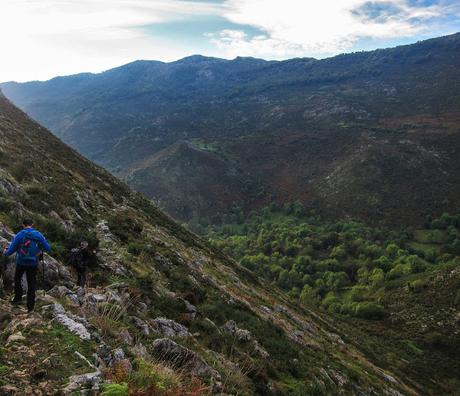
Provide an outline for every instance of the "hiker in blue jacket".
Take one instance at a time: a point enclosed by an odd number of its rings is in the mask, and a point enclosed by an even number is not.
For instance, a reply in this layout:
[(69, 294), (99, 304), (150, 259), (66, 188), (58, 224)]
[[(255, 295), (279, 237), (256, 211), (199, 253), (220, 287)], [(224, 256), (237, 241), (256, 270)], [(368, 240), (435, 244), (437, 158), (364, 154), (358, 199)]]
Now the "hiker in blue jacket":
[(11, 303), (16, 304), (21, 303), (23, 290), (22, 289), (21, 280), (25, 272), (27, 283), (27, 304), (28, 312), (34, 311), (35, 302), (36, 280), (37, 271), (40, 257), (44, 251), (49, 252), (51, 248), (50, 244), (40, 232), (34, 229), (34, 224), (32, 220), (27, 219), (23, 221), (23, 229), (17, 234), (8, 248), (3, 252), (6, 257), (16, 253), (16, 265), (14, 282), (15, 284), (15, 296)]

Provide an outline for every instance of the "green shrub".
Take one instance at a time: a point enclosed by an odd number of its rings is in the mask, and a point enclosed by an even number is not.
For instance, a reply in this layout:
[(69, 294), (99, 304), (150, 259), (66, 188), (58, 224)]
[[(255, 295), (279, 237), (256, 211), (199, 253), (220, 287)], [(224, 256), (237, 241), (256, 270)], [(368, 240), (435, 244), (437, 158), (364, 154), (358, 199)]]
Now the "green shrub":
[(134, 255), (136, 256), (140, 255), (143, 250), (144, 245), (140, 243), (134, 242), (130, 242), (128, 245), (127, 249), (129, 253)]
[(123, 242), (127, 242), (132, 239), (139, 237), (143, 230), (143, 227), (132, 214), (127, 211), (123, 212), (120, 212), (112, 216), (108, 220), (108, 225), (112, 233), (116, 236)]
[(103, 390), (102, 391), (101, 396), (128, 396), (129, 394), (129, 389), (128, 384), (124, 383), (120, 384), (111, 384), (103, 386)]
[(398, 264), (386, 274), (386, 279), (388, 280), (392, 280), (400, 278), (410, 273), (410, 265), (406, 264)]
[(10, 172), (13, 177), (19, 182), (23, 182), (22, 181), (29, 176), (30, 172), (29, 170), (30, 164), (29, 164), (25, 162), (21, 162), (21, 163), (16, 164), (11, 168)]
[(419, 355), (419, 356), (423, 354), (423, 350), (418, 347), (413, 341), (407, 340), (406, 342), (405, 340), (405, 345), (408, 351), (415, 355)]
[(8, 212), (15, 208), (16, 204), (15, 201), (14, 201), (10, 199), (1, 197), (0, 200), (0, 211), (4, 212)]
[(356, 285), (352, 287), (350, 291), (348, 291), (346, 295), (346, 299), (351, 302), (359, 302), (364, 301), (367, 299), (368, 293), (368, 289), (366, 286), (360, 285)]
[(354, 311), (354, 315), (361, 318), (366, 319), (376, 320), (383, 319), (386, 315), (385, 309), (382, 305), (372, 302), (362, 302), (355, 305)]
[(170, 388), (177, 387), (179, 382), (174, 373), (165, 369), (158, 365), (142, 360), (136, 361), (135, 368), (129, 376), (129, 383), (139, 389), (154, 389), (157, 391), (164, 391)]
[(65, 240), (67, 231), (63, 227), (60, 222), (53, 218), (48, 218), (39, 216), (35, 221), (37, 227), (49, 240), (54, 241), (61, 241)]
[(428, 287), (428, 280), (424, 279), (418, 279), (408, 283), (408, 288), (410, 292), (418, 293), (424, 290)]

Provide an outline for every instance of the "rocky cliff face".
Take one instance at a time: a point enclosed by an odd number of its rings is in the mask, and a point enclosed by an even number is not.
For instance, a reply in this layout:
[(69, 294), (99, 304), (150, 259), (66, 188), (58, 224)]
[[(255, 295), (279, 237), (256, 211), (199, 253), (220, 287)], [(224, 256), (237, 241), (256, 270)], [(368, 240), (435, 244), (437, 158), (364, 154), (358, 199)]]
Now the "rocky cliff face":
[[(1, 393), (14, 395), (93, 394), (115, 391), (139, 395), (158, 394), (173, 395), (226, 394), (380, 394), (384, 395), (417, 394), (420, 387), (415, 380), (404, 378), (390, 369), (377, 367), (356, 345), (345, 341), (338, 325), (324, 316), (292, 305), (282, 293), (267, 285), (173, 221), (150, 202), (121, 183), (105, 171), (84, 159), (0, 96), (0, 244), (6, 244), (23, 216), (31, 216), (53, 244), (53, 252), (45, 260), (45, 277), (38, 293), (38, 305), (35, 313), (27, 315), (22, 308), (11, 308), (7, 302), (12, 265), (9, 261), (4, 279), (4, 296), (0, 301), (0, 323), (2, 342), (0, 357)], [(83, 238), (98, 247), (98, 266), (92, 270), (87, 290), (75, 288), (67, 263), (69, 248)]]

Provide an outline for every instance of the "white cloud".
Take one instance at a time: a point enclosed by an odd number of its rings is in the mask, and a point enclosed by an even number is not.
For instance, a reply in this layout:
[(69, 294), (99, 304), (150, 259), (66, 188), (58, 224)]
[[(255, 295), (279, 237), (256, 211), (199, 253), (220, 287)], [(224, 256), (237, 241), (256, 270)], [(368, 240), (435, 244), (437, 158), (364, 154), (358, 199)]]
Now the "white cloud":
[[(227, 0), (225, 17), (234, 23), (253, 26), (264, 32), (264, 36), (249, 37), (226, 30), (212, 36), (212, 41), (229, 56), (242, 55), (270, 55), (277, 58), (284, 58), (292, 56), (303, 56), (310, 53), (328, 55), (348, 50), (359, 38), (373, 38), (384, 39), (416, 36), (424, 28), (422, 22), (449, 12), (446, 8), (439, 5), (425, 6), (411, 6), (407, 0), (368, 1), (364, 0), (323, 0), (319, 1), (301, 0)], [(376, 18), (370, 11), (380, 8), (382, 18)]]
[[(243, 56), (256, 56), (271, 59), (315, 55), (329, 55), (350, 49), (356, 41), (363, 37), (377, 38), (414, 37), (424, 29), (432, 29), (429, 34), (436, 35), (439, 30), (434, 29), (430, 21), (437, 20), (447, 14), (460, 15), (460, 3), (456, 0), (439, 0), (435, 6), (409, 5), (409, 0), (239, 0), (210, 1), (206, 0), (0, 0), (0, 81), (43, 79), (86, 71), (98, 72), (138, 59), (174, 60), (193, 53), (204, 52), (208, 55), (228, 57)], [(190, 37), (185, 31), (170, 35), (167, 31), (160, 36), (140, 27), (148, 25), (180, 21), (195, 24)], [(197, 33), (201, 22), (207, 18), (223, 26), (221, 31), (206, 33)], [(225, 27), (225, 20), (240, 25), (229, 29)], [(248, 26), (259, 29), (260, 33), (254, 36)], [(214, 45), (209, 49), (209, 41)]]
[(85, 71), (101, 71), (137, 59), (155, 59), (169, 60), (176, 59), (187, 53), (187, 49), (156, 38), (140, 30), (139, 26), (163, 22), (179, 21), (196, 16), (215, 15), (221, 13), (221, 6), (204, 2), (194, 2), (175, 0), (0, 0), (0, 46), (2, 54), (0, 65), (0, 81), (15, 80), (47, 79), (57, 75), (70, 74)]

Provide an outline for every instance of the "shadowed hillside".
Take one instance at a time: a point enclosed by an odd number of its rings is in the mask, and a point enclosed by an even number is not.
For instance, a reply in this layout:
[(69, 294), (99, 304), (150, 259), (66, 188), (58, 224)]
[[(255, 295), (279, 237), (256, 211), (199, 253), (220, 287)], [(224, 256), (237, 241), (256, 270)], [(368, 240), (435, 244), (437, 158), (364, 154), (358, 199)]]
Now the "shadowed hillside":
[[(299, 199), (309, 208), (314, 208), (328, 215), (401, 225), (420, 224), (428, 213), (435, 215), (458, 208), (460, 178), (458, 161), (460, 106), (460, 33), (396, 48), (342, 55), (324, 60), (296, 59), (280, 62), (270, 62), (249, 58), (237, 58), (231, 61), (195, 56), (171, 63), (140, 61), (99, 74), (83, 74), (40, 82), (2, 84), (5, 94), (28, 113), (86, 156), (126, 179), (132, 186), (156, 198), (175, 216), (188, 221), (196, 215), (211, 217), (227, 212), (234, 202), (251, 210), (271, 201), (282, 202)], [(204, 153), (184, 168), (173, 147), (178, 141), (186, 141), (220, 159), (222, 165), (211, 169)], [(197, 189), (192, 192), (188, 182), (190, 175), (204, 183), (193, 183)], [(158, 179), (185, 181), (167, 185)], [(254, 189), (241, 189), (241, 183), (254, 185)], [(161, 161), (155, 161), (155, 155), (164, 149)]]

